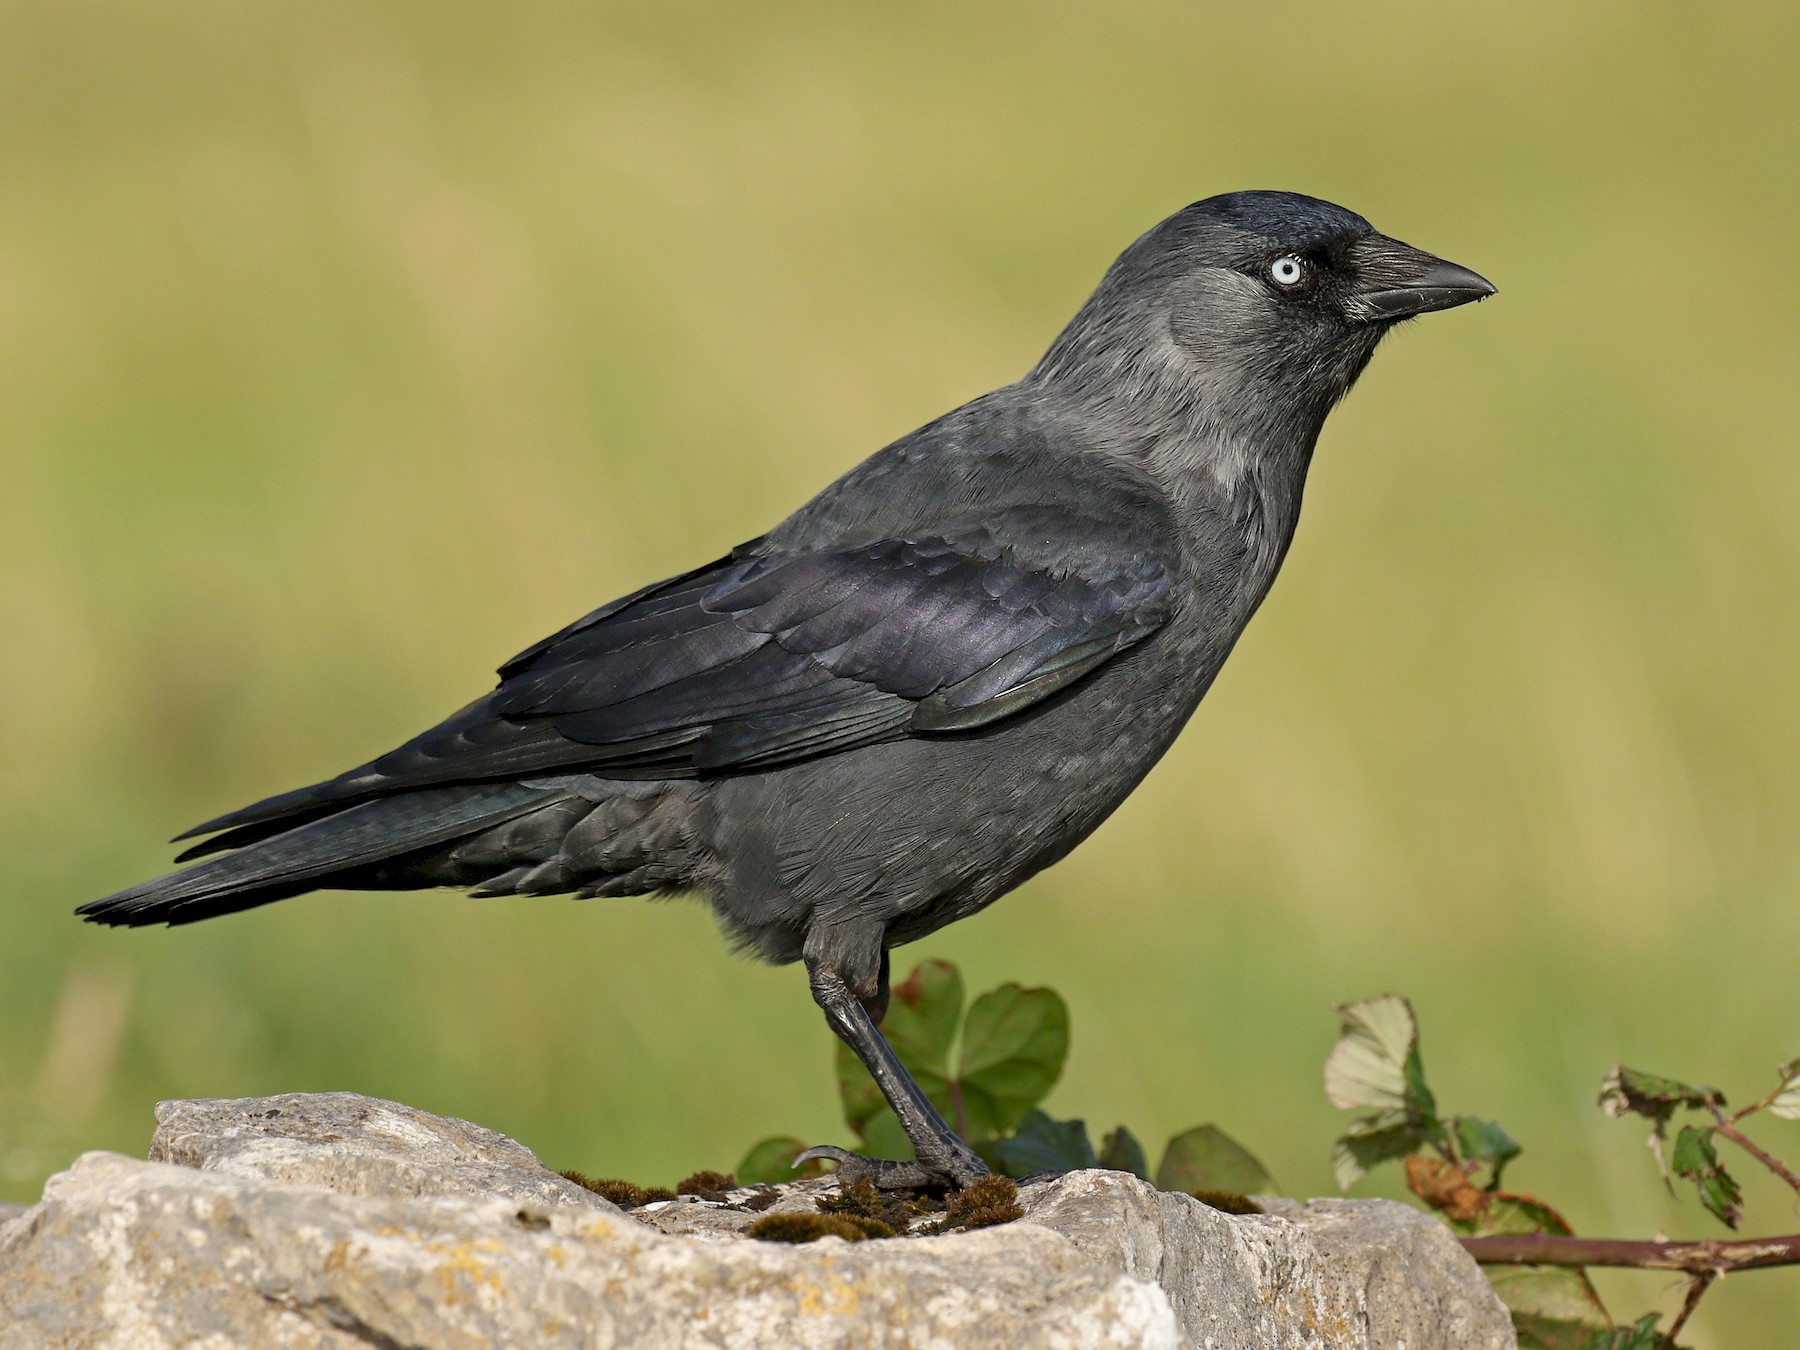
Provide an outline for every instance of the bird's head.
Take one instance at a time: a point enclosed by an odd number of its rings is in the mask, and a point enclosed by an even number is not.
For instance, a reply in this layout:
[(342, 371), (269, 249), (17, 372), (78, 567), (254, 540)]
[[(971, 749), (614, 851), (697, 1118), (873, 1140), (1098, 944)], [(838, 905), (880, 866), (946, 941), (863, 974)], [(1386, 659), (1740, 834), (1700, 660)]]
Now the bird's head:
[(1377, 232), (1361, 215), (1319, 199), (1280, 191), (1244, 191), (1209, 198), (1179, 211), (1139, 238), (1118, 260), (1033, 374), (1069, 379), (1118, 403), (1135, 390), (1196, 405), (1213, 421), (1321, 419), (1361, 373), (1382, 336), (1399, 321), (1491, 296), (1496, 288), (1477, 273)]

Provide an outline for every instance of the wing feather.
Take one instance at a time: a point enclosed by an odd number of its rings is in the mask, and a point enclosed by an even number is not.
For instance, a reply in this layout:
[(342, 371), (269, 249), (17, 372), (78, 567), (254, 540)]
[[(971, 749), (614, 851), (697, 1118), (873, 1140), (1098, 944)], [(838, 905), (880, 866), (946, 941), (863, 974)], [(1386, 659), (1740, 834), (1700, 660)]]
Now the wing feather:
[(892, 539), (787, 554), (752, 543), (731, 556), (600, 609), (507, 662), (498, 689), (416, 739), (348, 774), (220, 818), (191, 833), (240, 828), (336, 804), (427, 786), (576, 771), (626, 777), (687, 777), (760, 771), (911, 734), (956, 734), (1011, 716), (1069, 686), (1164, 624), (1171, 601), (1174, 567), (1139, 551), (1087, 548), (1078, 566), (1035, 564), (999, 542), (1008, 532), (992, 523), (952, 536)]

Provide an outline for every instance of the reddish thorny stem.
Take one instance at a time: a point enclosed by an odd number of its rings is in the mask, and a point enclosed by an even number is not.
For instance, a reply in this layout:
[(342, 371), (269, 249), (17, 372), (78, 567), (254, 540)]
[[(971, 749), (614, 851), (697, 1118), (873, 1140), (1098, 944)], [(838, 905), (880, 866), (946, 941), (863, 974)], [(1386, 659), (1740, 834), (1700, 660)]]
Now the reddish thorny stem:
[(1800, 1178), (1780, 1160), (1771, 1155), (1736, 1129), (1736, 1121), (1766, 1105), (1768, 1098), (1728, 1117), (1723, 1113), (1720, 1102), (1709, 1100), (1708, 1105), (1717, 1120), (1716, 1132), (1740, 1147), (1781, 1179), (1798, 1194), (1800, 1194)]
[(1740, 1270), (1800, 1264), (1800, 1234), (1743, 1240), (1660, 1241), (1584, 1238), (1546, 1234), (1530, 1234), (1463, 1238), (1462, 1245), (1479, 1263), (1626, 1267), (1683, 1271), (1692, 1274), (1719, 1274)]
[(1460, 1242), (1478, 1263), (1548, 1265), (1570, 1267), (1603, 1266), (1683, 1271), (1691, 1277), (1687, 1294), (1671, 1327), (1662, 1334), (1664, 1346), (1673, 1347), (1675, 1337), (1693, 1313), (1703, 1295), (1719, 1276), (1732, 1271), (1800, 1264), (1800, 1234), (1751, 1240), (1679, 1242), (1583, 1238), (1545, 1234), (1464, 1238)]
[[(1550, 1234), (1467, 1237), (1460, 1242), (1478, 1263), (1500, 1265), (1602, 1266), (1683, 1271), (1690, 1276), (1687, 1293), (1673, 1323), (1662, 1335), (1664, 1344), (1673, 1347), (1676, 1336), (1691, 1317), (1700, 1300), (1719, 1276), (1733, 1271), (1800, 1264), (1800, 1234), (1746, 1240), (1656, 1241), (1582, 1238)], [(1714, 1131), (1739, 1146), (1800, 1194), (1800, 1176), (1736, 1129), (1736, 1121), (1767, 1104), (1767, 1099), (1727, 1117), (1719, 1101), (1711, 1097), (1705, 1102), (1717, 1121)]]
[(1675, 1350), (1677, 1336), (1689, 1320), (1703, 1295), (1718, 1277), (1716, 1272), (1709, 1271), (1691, 1276), (1682, 1306), (1664, 1336), (1665, 1344)]

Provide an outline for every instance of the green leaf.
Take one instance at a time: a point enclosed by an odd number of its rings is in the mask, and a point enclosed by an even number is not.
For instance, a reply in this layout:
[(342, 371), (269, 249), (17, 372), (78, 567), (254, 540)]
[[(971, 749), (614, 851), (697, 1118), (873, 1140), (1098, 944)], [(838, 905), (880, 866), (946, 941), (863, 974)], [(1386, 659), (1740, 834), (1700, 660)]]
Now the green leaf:
[(1741, 1214), (1742, 1197), (1738, 1185), (1719, 1161), (1710, 1128), (1689, 1125), (1682, 1128), (1677, 1135), (1670, 1161), (1675, 1174), (1694, 1181), (1702, 1204), (1720, 1221), (1735, 1230)]
[(1098, 1157), (1098, 1166), (1110, 1170), (1126, 1172), (1148, 1181), (1150, 1175), (1146, 1155), (1141, 1144), (1127, 1127), (1121, 1125), (1105, 1136)]
[(1475, 1231), (1484, 1236), (1503, 1235), (1522, 1235), (1544, 1233), (1565, 1236), (1572, 1235), (1572, 1229), (1564, 1218), (1547, 1204), (1531, 1196), (1503, 1193), (1491, 1196), (1483, 1208)]
[(1406, 1156), (1418, 1150), (1423, 1142), (1419, 1131), (1407, 1118), (1403, 1109), (1391, 1111), (1359, 1119), (1333, 1144), (1333, 1173), (1341, 1189), (1346, 1190), (1377, 1164)]
[(1667, 1182), (1670, 1174), (1663, 1147), (1667, 1124), (1678, 1109), (1705, 1107), (1709, 1100), (1724, 1106), (1724, 1097), (1709, 1087), (1698, 1087), (1675, 1080), (1630, 1069), (1617, 1064), (1603, 1080), (1597, 1103), (1607, 1115), (1618, 1119), (1634, 1113), (1652, 1121), (1649, 1146), (1660, 1173)]
[[(1486, 1266), (1483, 1273), (1512, 1314), (1521, 1350), (1582, 1350), (1596, 1332), (1606, 1332), (1613, 1326), (1600, 1297), (1583, 1269), (1548, 1266)], [(1483, 1206), (1477, 1231), (1485, 1235), (1549, 1233), (1568, 1236), (1570, 1227), (1554, 1209), (1528, 1195), (1496, 1194)]]
[(1580, 1350), (1667, 1350), (1668, 1340), (1659, 1329), (1659, 1316), (1653, 1312), (1645, 1315), (1630, 1326), (1590, 1333), (1589, 1338), (1581, 1345)]
[(1405, 1099), (1410, 1116), (1425, 1129), (1434, 1134), (1441, 1134), (1441, 1126), (1437, 1116), (1435, 1098), (1426, 1081), (1420, 1051), (1416, 1039), (1409, 1049), (1404, 1065)]
[(1498, 1123), (1474, 1116), (1464, 1116), (1455, 1120), (1455, 1132), (1459, 1151), (1463, 1161), (1487, 1164), (1492, 1170), (1490, 1189), (1498, 1187), (1502, 1169), (1522, 1152), (1522, 1148)]
[(812, 1162), (797, 1170), (792, 1167), (794, 1158), (807, 1147), (801, 1140), (787, 1136), (779, 1136), (762, 1140), (751, 1148), (736, 1168), (733, 1174), (741, 1185), (776, 1184), (822, 1174), (824, 1169), (818, 1162)]
[(1788, 1119), (1800, 1119), (1800, 1059), (1795, 1059), (1782, 1066), (1778, 1071), (1780, 1082), (1776, 1095), (1770, 1100), (1766, 1108), (1771, 1114)]
[[(888, 1010), (881, 1025), (882, 1034), (931, 1101), (944, 1113), (950, 1112), (949, 1056), (963, 1008), (964, 992), (959, 971), (947, 962), (931, 960), (920, 963), (905, 980), (893, 986)], [(879, 1089), (850, 1049), (840, 1042), (837, 1049), (837, 1077), (847, 1125), (866, 1143), (872, 1120), (888, 1110)], [(896, 1156), (910, 1157), (910, 1149)]]
[(964, 1006), (964, 986), (957, 967), (942, 960), (927, 960), (916, 966), (906, 979), (892, 987), (889, 1006), (880, 1028), (891, 1046), (913, 1072), (923, 1071), (943, 1078), (948, 1077), (950, 1054)]
[(1668, 1121), (1676, 1110), (1683, 1107), (1704, 1107), (1710, 1098), (1723, 1106), (1725, 1098), (1710, 1088), (1694, 1086), (1675, 1080), (1634, 1070), (1618, 1064), (1603, 1079), (1598, 1101), (1601, 1108), (1610, 1117), (1621, 1118), (1628, 1114), (1636, 1114), (1660, 1123)]
[(1511, 1313), (1521, 1350), (1585, 1350), (1595, 1332), (1608, 1332), (1613, 1325), (1594, 1287), (1582, 1269), (1542, 1266), (1487, 1266), (1482, 1272)]
[(1155, 1184), (1159, 1190), (1188, 1192), (1203, 1190), (1251, 1195), (1276, 1193), (1275, 1184), (1264, 1166), (1255, 1156), (1215, 1125), (1205, 1123), (1170, 1139), (1156, 1173)]
[(1378, 998), (1335, 1007), (1341, 1021), (1340, 1038), (1327, 1059), (1324, 1070), (1326, 1095), (1333, 1105), (1343, 1109), (1404, 1110), (1408, 1105), (1408, 1069), (1417, 1047), (1417, 1025), (1410, 1003), (1401, 996), (1385, 995)]
[(1097, 1160), (1082, 1120), (1055, 1121), (1041, 1111), (1033, 1109), (1027, 1112), (1013, 1135), (989, 1145), (988, 1154), (1006, 1176), (1021, 1179), (1044, 1172), (1064, 1172), (1097, 1166)]
[[(882, 1034), (930, 1101), (968, 1140), (979, 1141), (1002, 1137), (1047, 1093), (1062, 1071), (1070, 1040), (1067, 1004), (1053, 991), (1007, 984), (976, 999), (963, 1015), (964, 990), (959, 972), (949, 962), (925, 961), (893, 989)], [(875, 1083), (849, 1048), (840, 1044), (837, 1050), (837, 1075), (846, 1120), (867, 1153), (878, 1157), (907, 1158), (913, 1151)], [(959, 1078), (951, 1078), (952, 1049), (958, 1039), (960, 1022)]]
[(970, 1007), (963, 1026), (958, 1079), (962, 1109), (960, 1123), (967, 1138), (991, 1138), (1006, 1135), (1049, 1091), (1060, 1076), (1069, 1048), (1069, 1016), (1066, 1003), (1055, 991), (1007, 984), (979, 997)]

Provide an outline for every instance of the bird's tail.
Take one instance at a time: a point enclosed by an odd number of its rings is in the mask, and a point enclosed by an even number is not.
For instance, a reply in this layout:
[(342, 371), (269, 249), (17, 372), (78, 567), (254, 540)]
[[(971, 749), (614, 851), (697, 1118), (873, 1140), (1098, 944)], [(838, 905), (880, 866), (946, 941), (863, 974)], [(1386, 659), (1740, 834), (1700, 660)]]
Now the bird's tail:
[(80, 907), (76, 912), (92, 922), (118, 926), (186, 923), (247, 909), (325, 886), (404, 888), (442, 883), (427, 872), (411, 873), (403, 860), (534, 811), (567, 795), (567, 788), (554, 784), (502, 783), (429, 788), (363, 802), (246, 840), (241, 847)]

